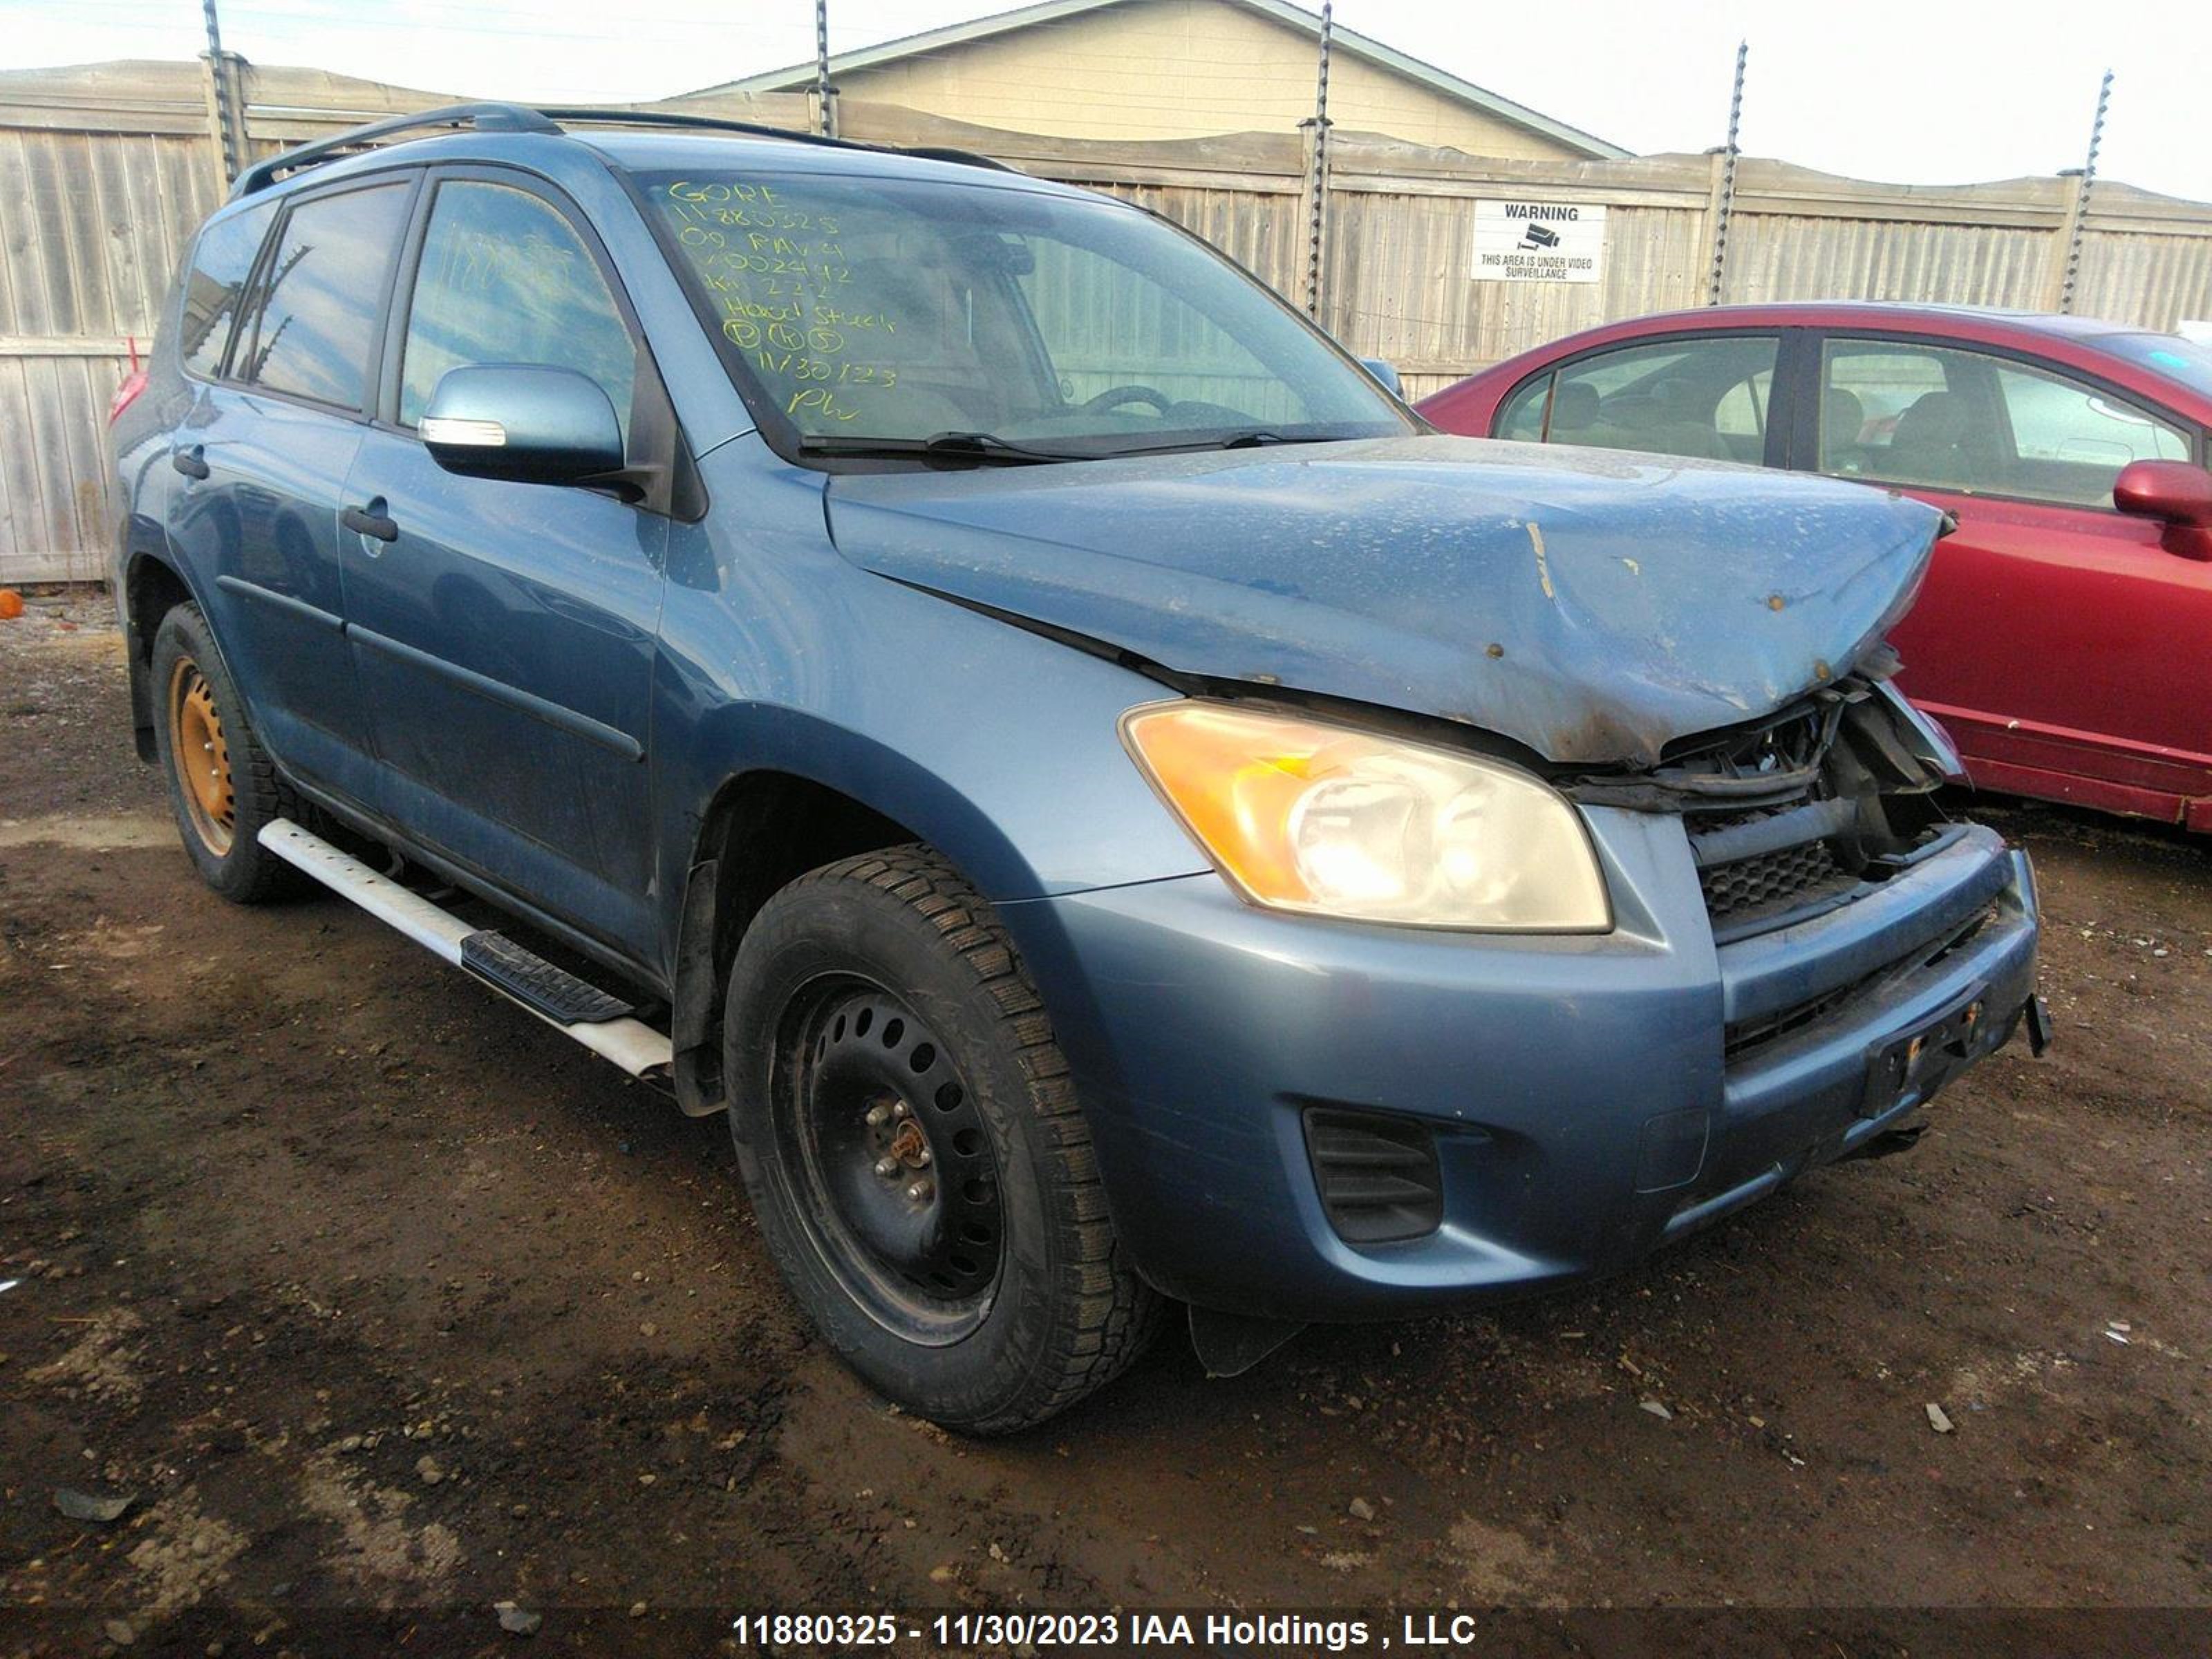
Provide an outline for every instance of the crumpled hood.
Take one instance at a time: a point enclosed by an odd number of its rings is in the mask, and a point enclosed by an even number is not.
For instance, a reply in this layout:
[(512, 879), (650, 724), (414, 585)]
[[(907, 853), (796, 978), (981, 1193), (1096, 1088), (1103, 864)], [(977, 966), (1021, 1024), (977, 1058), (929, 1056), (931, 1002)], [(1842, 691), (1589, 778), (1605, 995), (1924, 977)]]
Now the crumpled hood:
[(1292, 687), (1462, 721), (1512, 739), (1556, 763), (1650, 765), (1670, 740), (1760, 717), (1845, 670), (1901, 615), (1917, 589), (1941, 519), (1931, 507), (1861, 486), (1705, 462), (1431, 435), (1066, 465), (837, 476), (828, 487), (830, 532), (844, 556), (877, 574), (1106, 641), (1189, 674)]

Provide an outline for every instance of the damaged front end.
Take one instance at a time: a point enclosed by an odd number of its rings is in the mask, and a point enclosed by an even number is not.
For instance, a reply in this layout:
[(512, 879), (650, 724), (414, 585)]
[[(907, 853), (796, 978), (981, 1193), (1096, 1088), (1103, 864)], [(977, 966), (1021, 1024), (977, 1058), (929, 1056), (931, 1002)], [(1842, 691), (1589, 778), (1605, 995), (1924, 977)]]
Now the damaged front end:
[[(1973, 981), (1940, 1007), (1898, 1024), (1878, 1023), (1863, 1054), (1867, 1079), (1849, 1130), (1821, 1145), (1811, 1160), (1887, 1155), (1915, 1144), (1926, 1123), (1909, 1115), (1956, 1073), (2003, 1045), (2017, 1024), (2039, 1057), (2051, 1043), (2049, 1012), (2033, 988), (2034, 900), (2028, 864), (1986, 830), (1948, 817), (1936, 792), (1962, 775), (1956, 753), (1939, 726), (1911, 707), (1890, 683), (1897, 659), (1886, 645), (1833, 684), (1823, 685), (1771, 719), (1673, 745), (1652, 773), (1635, 778), (1588, 776), (1566, 786), (1586, 802), (1677, 811), (1684, 824), (1719, 961), (1726, 1011), (1722, 1052), (1731, 1091), (1747, 1096), (1829, 1033), (1869, 1024), (1869, 1011), (1895, 1004), (2023, 933), (2029, 955), (2026, 975)], [(1856, 938), (1863, 925), (1835, 914), (1850, 908), (1893, 912)], [(1942, 869), (1968, 870), (1978, 858), (1984, 873), (1973, 882), (1945, 887)]]
[(1845, 674), (1763, 720), (1677, 741), (1650, 771), (1589, 773), (1556, 781), (1566, 794), (1586, 805), (1677, 813), (1683, 818), (1717, 943), (1808, 918), (1851, 900), (1913, 865), (1955, 828), (1936, 799), (1936, 790), (1960, 775), (1956, 753), (1939, 727), (1905, 702), (1891, 684), (1897, 658), (1884, 646)]

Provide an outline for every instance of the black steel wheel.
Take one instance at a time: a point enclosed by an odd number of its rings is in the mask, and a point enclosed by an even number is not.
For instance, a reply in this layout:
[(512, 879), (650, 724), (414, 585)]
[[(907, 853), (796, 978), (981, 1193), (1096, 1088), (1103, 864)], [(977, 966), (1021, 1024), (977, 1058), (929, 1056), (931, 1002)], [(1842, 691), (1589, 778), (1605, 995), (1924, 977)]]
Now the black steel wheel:
[(797, 1001), (798, 1030), (781, 1052), (791, 1072), (771, 1085), (769, 1109), (783, 1116), (775, 1144), (797, 1164), (787, 1174), (806, 1199), (801, 1214), (850, 1296), (886, 1328), (912, 1341), (933, 1345), (959, 1340), (983, 1322), (997, 1284), (1005, 1236), (1000, 1182), (988, 1132), (945, 1045), (896, 995), (865, 980), (840, 975), (816, 982)]
[(888, 1399), (948, 1427), (981, 1435), (1018, 1431), (1064, 1409), (1125, 1369), (1156, 1328), (1161, 1299), (1127, 1266), (1115, 1242), (1086, 1126), (1046, 1012), (995, 913), (939, 854), (910, 846), (860, 856), (805, 874), (771, 897), (745, 932), (732, 968), (725, 1013), (724, 1062), (738, 1160), (765, 1241), (795, 1298), (843, 1358)]

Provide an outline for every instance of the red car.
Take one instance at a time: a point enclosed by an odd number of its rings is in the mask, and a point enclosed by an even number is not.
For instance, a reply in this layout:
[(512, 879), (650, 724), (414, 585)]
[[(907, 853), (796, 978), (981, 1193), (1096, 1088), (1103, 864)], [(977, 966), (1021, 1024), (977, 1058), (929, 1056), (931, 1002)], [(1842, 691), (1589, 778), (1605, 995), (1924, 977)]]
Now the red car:
[(2212, 346), (2123, 325), (2052, 315), (1891, 304), (1818, 303), (1721, 307), (1655, 316), (1591, 330), (1512, 359), (1425, 399), (1419, 410), (1442, 429), (1465, 434), (1609, 447), (1818, 471), (1894, 488), (1954, 514), (1960, 528), (1939, 544), (1920, 598), (1893, 636), (1907, 665), (1899, 684), (1949, 729), (1977, 785), (2212, 829)]

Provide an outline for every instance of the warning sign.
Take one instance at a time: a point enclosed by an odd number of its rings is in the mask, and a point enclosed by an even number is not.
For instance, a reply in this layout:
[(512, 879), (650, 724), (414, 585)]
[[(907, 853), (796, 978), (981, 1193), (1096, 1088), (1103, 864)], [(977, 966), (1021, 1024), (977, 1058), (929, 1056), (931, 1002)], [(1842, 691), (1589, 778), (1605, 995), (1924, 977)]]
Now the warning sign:
[(1607, 209), (1603, 205), (1518, 199), (1476, 201), (1471, 276), (1476, 281), (1522, 281), (1595, 283), (1601, 279)]

